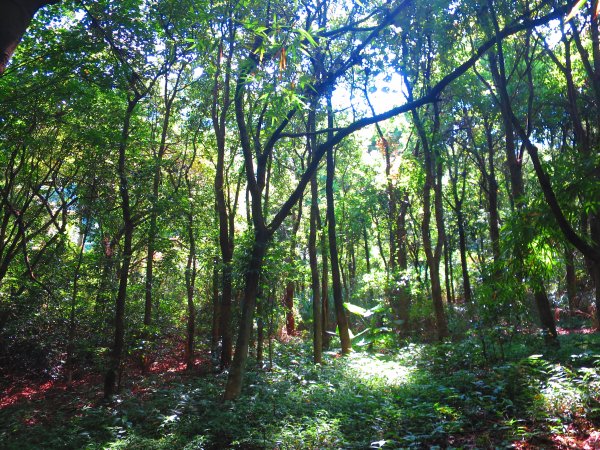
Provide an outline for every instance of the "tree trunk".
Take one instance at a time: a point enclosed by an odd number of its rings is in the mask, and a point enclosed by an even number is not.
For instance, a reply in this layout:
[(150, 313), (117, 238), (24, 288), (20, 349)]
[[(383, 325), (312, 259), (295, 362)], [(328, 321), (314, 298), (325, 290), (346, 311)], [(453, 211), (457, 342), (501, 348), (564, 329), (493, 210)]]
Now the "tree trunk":
[[(441, 205), (442, 200), (441, 193), (441, 173), (435, 173), (440, 171), (440, 163), (437, 163), (420, 117), (417, 111), (413, 109), (412, 114), (417, 129), (424, 154), (425, 184), (423, 190), (423, 210), (422, 233), (423, 246), (430, 277), (432, 299), (436, 324), (437, 339), (442, 340), (449, 335), (444, 307), (439, 269), (444, 232), (440, 225), (443, 221)], [(434, 207), (438, 229), (437, 243), (434, 249), (431, 238), (431, 199), (432, 189), (434, 193)], [(439, 123), (436, 117), (435, 124)]]
[[(194, 368), (194, 346), (195, 324), (195, 310), (194, 299), (195, 283), (197, 274), (196, 259), (196, 245), (195, 241), (193, 215), (192, 211), (188, 211), (187, 217), (189, 248), (188, 258), (185, 275), (187, 299), (187, 308), (188, 312), (187, 323), (187, 335), (185, 357), (188, 371)], [(191, 185), (188, 180), (188, 192), (190, 191)]]
[[(322, 310), (321, 314), (322, 320), (322, 332), (323, 348), (328, 349), (330, 344), (331, 336), (329, 333), (330, 329), (329, 316), (329, 272), (327, 239), (326, 232), (324, 227), (319, 227), (321, 230), (321, 236), (320, 240), (322, 268), (321, 275), (321, 302)], [(320, 216), (318, 216), (318, 224), (320, 224)]]
[[(327, 208), (327, 220), (330, 258), (331, 266), (332, 284), (335, 313), (341, 345), (342, 354), (348, 354), (352, 350), (348, 326), (348, 321), (343, 304), (342, 283), (340, 272), (338, 250), (337, 246), (336, 225), (334, 197), (333, 185), (335, 170), (335, 165), (333, 153), (333, 148), (330, 146), (327, 150), (327, 169), (326, 186)], [(333, 116), (331, 104), (331, 96), (329, 95), (327, 99), (328, 103), (328, 128), (333, 129)]]
[(242, 315), (240, 321), (240, 327), (236, 345), (235, 353), (232, 361), (224, 395), (224, 400), (235, 400), (241, 393), (243, 377), (245, 370), (245, 365), (248, 355), (249, 344), (252, 331), (254, 315), (259, 284), (260, 274), (269, 237), (265, 232), (255, 231), (254, 241), (251, 256), (244, 279), (245, 279), (245, 285), (244, 296), (242, 304)]
[(125, 319), (125, 308), (129, 271), (132, 255), (132, 245), (134, 226), (131, 212), (126, 162), (126, 152), (130, 129), (130, 121), (134, 110), (141, 97), (136, 95), (128, 100), (128, 106), (125, 114), (119, 147), (118, 175), (119, 179), (119, 190), (121, 198), (121, 207), (124, 229), (123, 238), (122, 261), (119, 280), (119, 286), (116, 301), (114, 327), (114, 341), (108, 369), (104, 383), (104, 398), (110, 398), (116, 391), (116, 381), (121, 369), (122, 354), (124, 349)]
[(211, 359), (215, 369), (218, 365), (220, 356), (220, 338), (221, 334), (219, 326), (220, 322), (220, 306), (221, 304), (219, 294), (219, 266), (218, 257), (213, 258), (212, 279), (212, 314), (211, 337)]
[[(490, 59), (490, 68), (498, 94), (501, 113), (505, 130), (505, 148), (511, 183), (511, 202), (516, 210), (522, 210), (526, 203), (522, 171), (522, 153), (517, 151), (515, 144), (515, 126), (513, 122), (513, 112), (507, 88), (507, 81), (504, 56), (501, 39), (497, 38), (496, 47), (496, 52)], [(534, 296), (542, 325), (549, 339), (553, 339), (558, 344), (554, 319), (546, 293), (542, 283), (535, 279), (533, 283)], [(528, 108), (528, 132), (522, 129), (518, 131), (525, 147), (530, 135), (532, 121), (531, 108)], [(515, 258), (522, 260), (527, 243), (522, 243), (515, 251)], [(530, 68), (528, 74), (528, 83), (530, 102), (533, 95), (533, 87)], [(490, 11), (495, 31), (498, 34), (499, 28), (495, 12)], [(529, 53), (529, 47), (525, 50)], [(491, 6), (492, 0), (489, 0)]]
[(56, 4), (60, 0), (18, 0), (6, 1), (2, 1), (2, 10), (0, 16), (0, 76), (4, 72), (9, 61), (30, 24), (36, 12), (41, 8), (50, 4)]
[[(165, 107), (165, 114), (163, 120), (160, 141), (158, 151), (155, 153), (152, 192), (150, 199), (150, 216), (148, 234), (146, 266), (145, 295), (144, 316), (144, 341), (150, 341), (152, 334), (149, 328), (152, 322), (153, 287), (154, 279), (154, 256), (158, 231), (157, 221), (158, 217), (158, 204), (159, 190), (161, 182), (162, 161), (166, 150), (166, 143), (169, 127), (172, 108), (176, 96), (181, 73), (181, 71), (177, 76), (175, 84), (171, 93), (168, 93), (168, 73), (165, 79), (164, 93)], [(144, 348), (142, 358), (142, 368), (144, 372), (147, 370), (149, 362), (147, 352), (147, 348)]]
[[(284, 296), (284, 305), (286, 312), (286, 331), (289, 336), (293, 336), (296, 332), (294, 313), (295, 282), (292, 277), (288, 275), (289, 278), (286, 284)], [(293, 219), (292, 232), (290, 240), (290, 245), (288, 263), (288, 267), (292, 268), (296, 255), (296, 238), (300, 226), (302, 215), (302, 197), (298, 204), (298, 212)]]
[(466, 236), (464, 226), (464, 219), (462, 209), (462, 199), (457, 205), (457, 222), (459, 234), (459, 245), (463, 283), (464, 297), (465, 303), (471, 303), (472, 299), (470, 280), (467, 263), (467, 255)]
[(568, 303), (569, 313), (574, 315), (577, 305), (577, 289), (576, 285), (577, 281), (574, 260), (574, 255), (572, 247), (566, 247), (565, 250), (566, 279), (566, 284)]
[(312, 300), (313, 322), (313, 358), (315, 363), (322, 363), (323, 336), (323, 324), (319, 276), (316, 244), (317, 236), (317, 219), (319, 214), (318, 207), (318, 190), (316, 174), (311, 179), (311, 196), (310, 225), (308, 246), (311, 276)]
[[(310, 274), (312, 294), (313, 328), (313, 360), (316, 364), (320, 364), (323, 360), (323, 346), (326, 327), (324, 314), (324, 307), (322, 304), (321, 288), (319, 278), (319, 265), (317, 257), (317, 233), (320, 227), (321, 218), (319, 211), (319, 188), (317, 182), (317, 172), (315, 172), (310, 180), (310, 227), (308, 235), (308, 257), (310, 264)], [(316, 115), (314, 105), (308, 116), (308, 125), (307, 130), (313, 133), (315, 129)], [(317, 143), (316, 135), (314, 134), (307, 139), (307, 146), (311, 157), (316, 149)], [(327, 266), (327, 255), (323, 253), (323, 266)], [(327, 299), (326, 294), (322, 295)]]
[(489, 223), (489, 231), (495, 270), (495, 278), (499, 277), (500, 247), (499, 219), (498, 210), (498, 186), (495, 174), (494, 152), (494, 145), (491, 127), (485, 120), (485, 129), (486, 135), (488, 163), (489, 171), (487, 175), (487, 184)]
[(542, 327), (547, 333), (545, 337), (548, 344), (557, 344), (557, 332), (555, 324), (555, 319), (551, 309), (549, 300), (543, 288), (534, 289), (534, 297), (540, 316), (540, 320)]
[(266, 309), (263, 304), (265, 299), (259, 299), (259, 316), (257, 322), (257, 331), (256, 354), (256, 358), (257, 368), (262, 368), (263, 361), (264, 345), (264, 322), (263, 315)]
[[(219, 44), (215, 75), (214, 76), (211, 109), (211, 118), (217, 145), (217, 160), (214, 183), (216, 205), (219, 229), (219, 243), (221, 255), (222, 285), (219, 325), (221, 336), (221, 353), (220, 364), (221, 370), (230, 366), (232, 355), (232, 327), (231, 323), (232, 307), (232, 262), (234, 246), (234, 231), (232, 227), (230, 214), (235, 214), (235, 210), (228, 213), (225, 179), (226, 130), (228, 110), (231, 104), (230, 94), (231, 64), (233, 53), (235, 29), (232, 18), (228, 16), (227, 23), (230, 42), (223, 68), (221, 64), (223, 53), (223, 41)], [(225, 77), (221, 83), (221, 76)]]
[(86, 217), (85, 222), (84, 231), (80, 239), (79, 252), (73, 278), (73, 283), (71, 299), (71, 304), (69, 322), (69, 328), (65, 361), (66, 372), (67, 370), (66, 379), (67, 384), (71, 385), (74, 369), (75, 371), (74, 354), (75, 340), (77, 331), (76, 312), (77, 297), (79, 293), (79, 279), (87, 237), (90, 229), (91, 220)]
[(444, 241), (443, 248), (444, 266), (445, 278), (446, 298), (448, 303), (452, 304), (454, 301), (452, 294), (452, 288), (450, 276), (450, 261), (451, 253), (449, 249), (449, 244), (447, 236)]

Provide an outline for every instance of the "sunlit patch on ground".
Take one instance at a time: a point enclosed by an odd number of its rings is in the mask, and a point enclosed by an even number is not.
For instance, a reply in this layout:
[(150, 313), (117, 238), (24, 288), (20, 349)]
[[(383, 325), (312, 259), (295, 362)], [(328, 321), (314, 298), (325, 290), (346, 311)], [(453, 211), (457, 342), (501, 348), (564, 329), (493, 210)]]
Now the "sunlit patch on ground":
[(24, 386), (14, 386), (8, 389), (0, 398), (0, 409), (3, 409), (16, 403), (21, 400), (31, 400), (40, 397), (55, 386), (55, 381), (48, 381), (40, 385), (29, 384)]
[(559, 335), (580, 334), (592, 334), (596, 332), (596, 329), (591, 327), (583, 328), (572, 329), (568, 328), (557, 327), (557, 332)]
[(573, 430), (572, 433), (563, 435), (556, 435), (552, 436), (552, 440), (555, 444), (557, 448), (579, 449), (584, 450), (592, 450), (600, 448), (600, 431), (592, 431), (589, 433), (582, 433), (581, 430)]
[(383, 355), (377, 358), (361, 353), (354, 353), (349, 356), (348, 368), (358, 377), (364, 381), (380, 381), (391, 386), (397, 386), (407, 382), (410, 378), (411, 374), (414, 373), (415, 368), (403, 362), (399, 362)]

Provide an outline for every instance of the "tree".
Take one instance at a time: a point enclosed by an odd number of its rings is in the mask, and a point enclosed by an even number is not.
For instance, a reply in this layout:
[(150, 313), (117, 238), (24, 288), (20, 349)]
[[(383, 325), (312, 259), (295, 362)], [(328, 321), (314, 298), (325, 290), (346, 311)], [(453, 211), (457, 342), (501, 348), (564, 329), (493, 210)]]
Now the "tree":
[(57, 4), (61, 0), (17, 0), (15, 1), (3, 1), (0, 7), (0, 75), (3, 74), (10, 59), (30, 24), (37, 11), (47, 5)]

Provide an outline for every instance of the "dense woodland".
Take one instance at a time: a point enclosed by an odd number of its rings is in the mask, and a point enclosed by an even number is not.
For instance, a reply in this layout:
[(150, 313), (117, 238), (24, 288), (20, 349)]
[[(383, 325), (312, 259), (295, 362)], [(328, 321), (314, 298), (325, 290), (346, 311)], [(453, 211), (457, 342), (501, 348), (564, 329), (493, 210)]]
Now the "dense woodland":
[(486, 448), (498, 445), (595, 449), (600, 408), (600, 341), (594, 333), (600, 318), (600, 30), (596, 3), (531, 0), (384, 1), (278, 0), (63, 0), (39, 9), (0, 78), (0, 370), (5, 397), (0, 403), (0, 440), (11, 448), (387, 448), (421, 447)]

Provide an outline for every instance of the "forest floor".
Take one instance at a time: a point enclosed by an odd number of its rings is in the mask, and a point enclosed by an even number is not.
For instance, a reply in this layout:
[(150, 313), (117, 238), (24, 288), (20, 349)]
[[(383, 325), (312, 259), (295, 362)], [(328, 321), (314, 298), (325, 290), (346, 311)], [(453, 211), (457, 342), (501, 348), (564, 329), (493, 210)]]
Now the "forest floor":
[(123, 379), (121, 393), (108, 403), (102, 399), (100, 375), (85, 374), (68, 387), (63, 381), (4, 379), (0, 396), (0, 448), (5, 449), (228, 449), (253, 449), (478, 448), (551, 448), (600, 449), (600, 334), (564, 333), (560, 335), (561, 349), (544, 349), (540, 339), (531, 336), (503, 343), (474, 339), (440, 345), (410, 344), (397, 351), (356, 352), (345, 359), (330, 351), (323, 366), (312, 365), (310, 347), (298, 340), (276, 345), (272, 370), (252, 370), (247, 374), (244, 395), (236, 402), (221, 402), (226, 375), (207, 372), (208, 360), (198, 360), (198, 371), (185, 371), (179, 352), (166, 353), (146, 376), (130, 367)]

